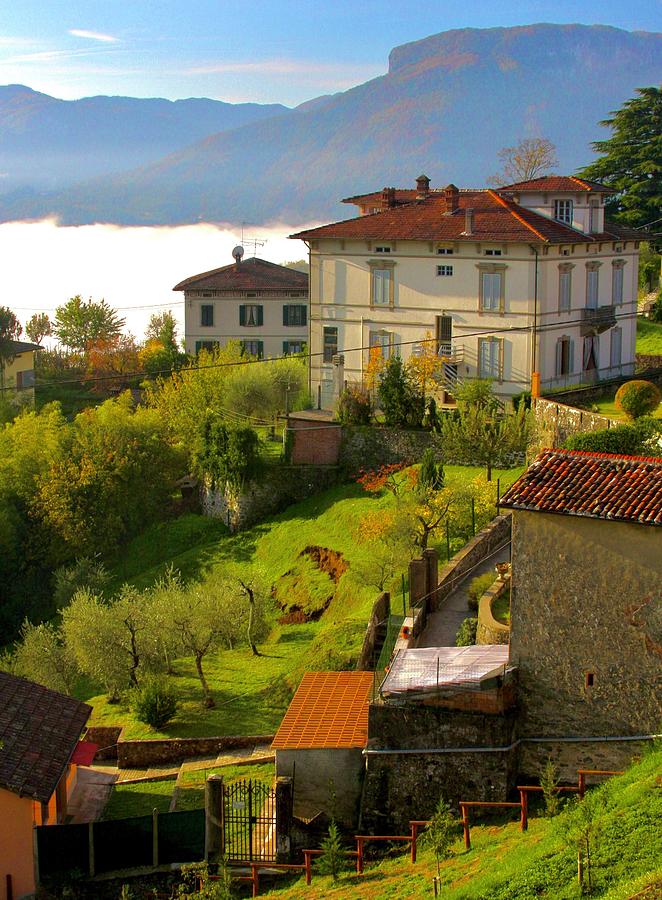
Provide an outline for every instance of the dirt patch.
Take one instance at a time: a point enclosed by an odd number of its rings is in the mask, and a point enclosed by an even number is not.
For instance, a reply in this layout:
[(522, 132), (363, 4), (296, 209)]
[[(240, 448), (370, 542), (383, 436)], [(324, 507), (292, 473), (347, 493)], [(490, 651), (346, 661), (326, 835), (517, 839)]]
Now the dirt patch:
[(272, 590), (273, 596), (283, 612), (278, 621), (282, 624), (300, 624), (320, 618), (335, 596), (335, 587), (349, 567), (340, 552), (327, 548), (312, 545), (304, 548), (298, 556), (294, 566), (278, 579)]

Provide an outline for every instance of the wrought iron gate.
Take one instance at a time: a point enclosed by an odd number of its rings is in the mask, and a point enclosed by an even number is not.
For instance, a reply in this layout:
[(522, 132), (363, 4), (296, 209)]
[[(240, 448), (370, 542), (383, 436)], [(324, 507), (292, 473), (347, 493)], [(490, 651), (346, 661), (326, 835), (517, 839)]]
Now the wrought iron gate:
[(276, 795), (273, 789), (261, 781), (247, 779), (224, 786), (223, 792), (224, 854), (230, 860), (254, 861), (259, 860), (270, 862), (276, 861)]

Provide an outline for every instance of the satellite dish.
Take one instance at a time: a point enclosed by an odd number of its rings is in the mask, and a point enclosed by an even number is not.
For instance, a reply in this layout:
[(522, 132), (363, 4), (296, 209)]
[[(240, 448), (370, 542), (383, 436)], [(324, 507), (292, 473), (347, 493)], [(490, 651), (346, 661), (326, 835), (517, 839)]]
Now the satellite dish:
[(244, 248), (240, 245), (236, 245), (232, 251), (232, 255), (238, 264), (244, 255)]

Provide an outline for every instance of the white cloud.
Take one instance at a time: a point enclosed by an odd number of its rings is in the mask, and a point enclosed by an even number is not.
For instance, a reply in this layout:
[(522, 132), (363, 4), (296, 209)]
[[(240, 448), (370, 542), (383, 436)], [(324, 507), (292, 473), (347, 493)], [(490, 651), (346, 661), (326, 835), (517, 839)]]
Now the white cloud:
[(243, 74), (250, 73), (276, 75), (308, 75), (314, 77), (331, 77), (346, 80), (353, 77), (373, 77), (379, 73), (380, 67), (375, 65), (367, 64), (356, 64), (336, 62), (321, 62), (313, 60), (290, 58), (285, 57), (250, 61), (238, 60), (205, 64), (185, 69), (183, 74), (192, 75), (223, 74)]
[(73, 36), (107, 43), (114, 43), (118, 42), (118, 38), (108, 34), (82, 29), (69, 29), (68, 33)]

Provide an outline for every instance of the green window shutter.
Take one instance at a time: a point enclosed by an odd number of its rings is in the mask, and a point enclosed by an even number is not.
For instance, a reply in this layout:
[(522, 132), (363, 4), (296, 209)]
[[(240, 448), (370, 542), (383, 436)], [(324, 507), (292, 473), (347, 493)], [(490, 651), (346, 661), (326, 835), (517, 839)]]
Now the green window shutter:
[(239, 342), (240, 344), (242, 355), (245, 354), (246, 349), (245, 346), (245, 341), (242, 340)]
[(257, 308), (257, 325), (262, 327), (263, 323), (263, 307), (264, 306), (260, 305)]
[(284, 306), (283, 304), (283, 326), (288, 326), (289, 324), (289, 305), (285, 304)]
[(264, 356), (264, 342), (262, 341), (257, 341), (258, 353), (257, 352), (258, 359), (262, 359)]
[(304, 306), (302, 306), (302, 323), (301, 321), (302, 326), (306, 326), (307, 324), (307, 308)]
[(285, 340), (284, 342), (283, 340), (283, 355), (288, 355), (289, 351), (289, 341)]
[(200, 352), (202, 345), (202, 341), (196, 341), (195, 344), (195, 351), (196, 355)]
[(245, 305), (240, 305), (239, 310), (239, 322), (240, 326), (245, 326), (246, 322), (246, 310)]

